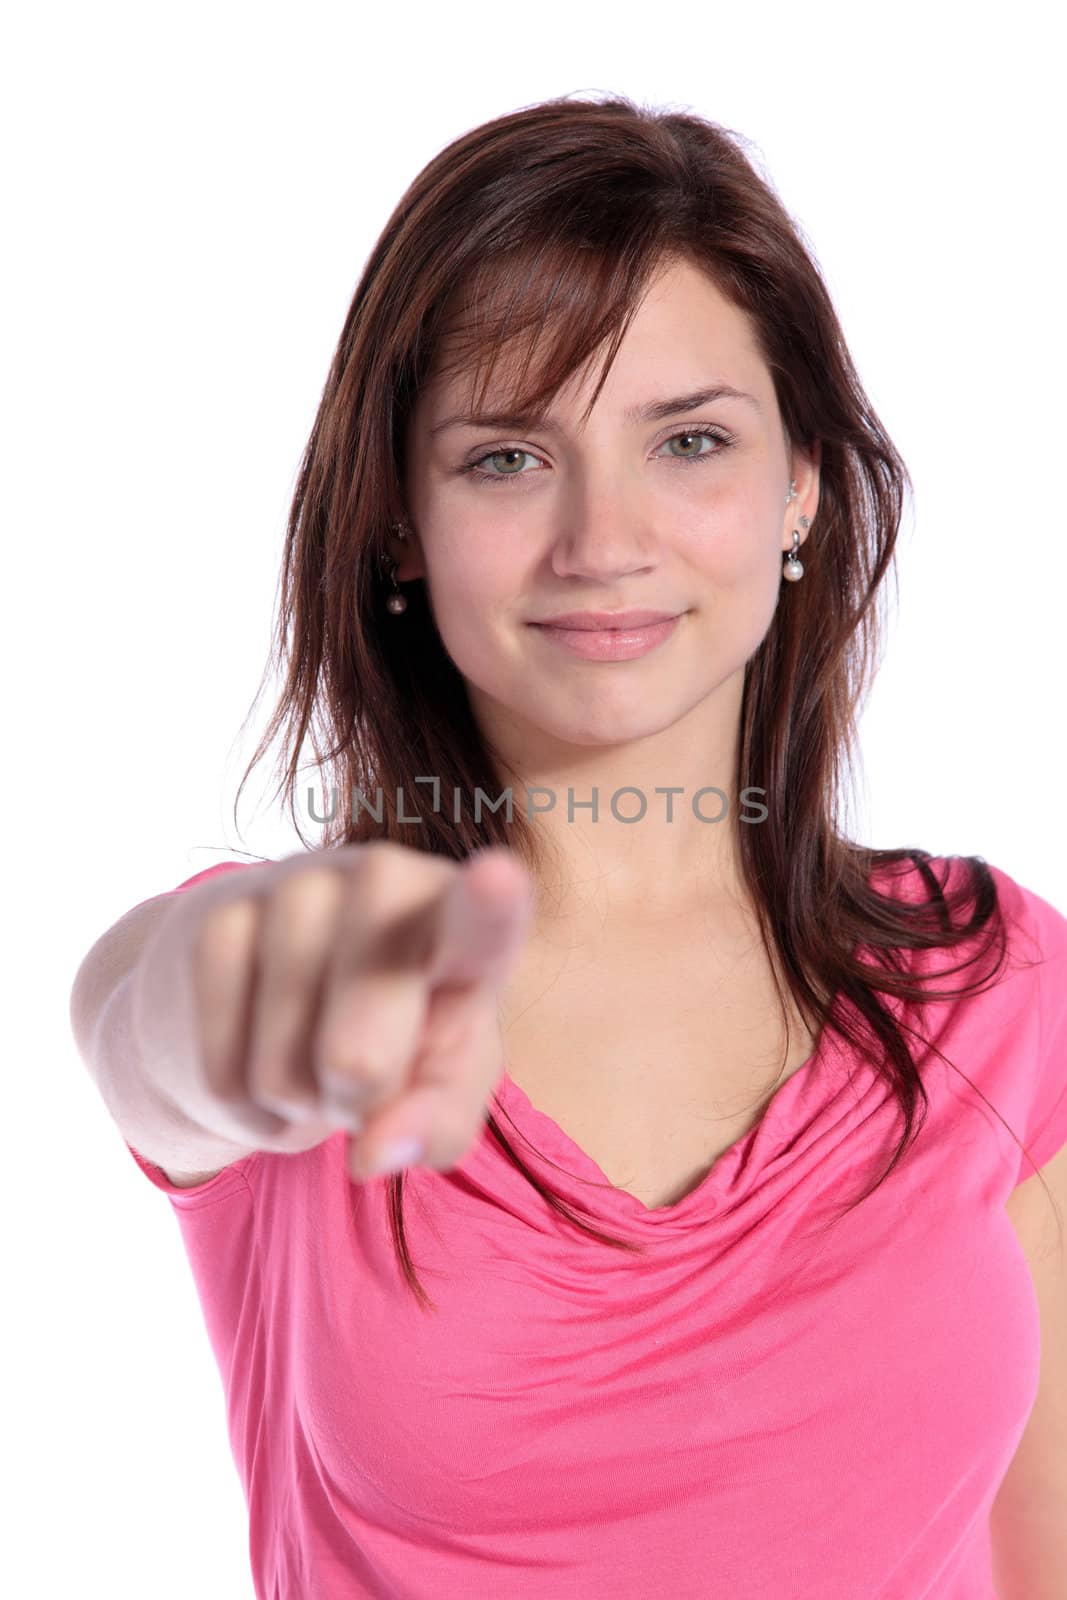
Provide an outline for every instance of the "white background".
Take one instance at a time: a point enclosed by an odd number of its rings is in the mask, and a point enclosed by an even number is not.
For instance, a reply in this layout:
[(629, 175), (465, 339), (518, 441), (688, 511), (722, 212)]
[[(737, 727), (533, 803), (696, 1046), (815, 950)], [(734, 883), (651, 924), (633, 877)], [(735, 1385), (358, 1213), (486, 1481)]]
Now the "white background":
[(36, 5), (9, 22), (1, 54), (6, 246), (2, 254), (7, 925), (5, 1216), (7, 1378), (4, 1588), (17, 1595), (251, 1599), (246, 1512), (226, 1436), (221, 1388), (170, 1203), (137, 1171), (71, 1042), (67, 1006), (75, 969), (90, 944), (130, 906), (241, 850), (271, 856), (298, 849), (261, 768), (244, 795), (239, 836), (230, 820), (234, 789), (274, 701), (270, 690), (241, 734), (267, 656), (287, 503), (335, 342), (367, 252), (408, 182), (453, 137), (498, 114), (554, 95), (622, 92), (648, 105), (693, 110), (751, 137), (788, 208), (812, 240), (871, 401), (909, 464), (917, 489), (899, 548), (900, 602), (862, 732), (866, 811), (850, 831), (874, 843), (980, 854), (1067, 911), (1062, 789), (1065, 582), (1061, 66), (1047, 5), (636, 6), (537, 6), (115, 5)]

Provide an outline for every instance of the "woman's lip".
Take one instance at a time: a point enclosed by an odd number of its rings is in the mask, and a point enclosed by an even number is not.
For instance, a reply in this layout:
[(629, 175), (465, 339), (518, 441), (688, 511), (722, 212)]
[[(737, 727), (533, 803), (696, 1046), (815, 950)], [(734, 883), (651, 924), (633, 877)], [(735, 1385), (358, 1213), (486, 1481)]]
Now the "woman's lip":
[(681, 617), (675, 616), (659, 622), (636, 628), (580, 629), (551, 624), (530, 624), (548, 640), (585, 659), (609, 661), (630, 660), (642, 656), (661, 644), (672, 634)]
[(628, 611), (608, 612), (578, 611), (535, 620), (535, 625), (552, 626), (570, 629), (584, 629), (592, 631), (617, 630), (631, 631), (670, 620), (676, 615), (646, 608), (633, 608)]

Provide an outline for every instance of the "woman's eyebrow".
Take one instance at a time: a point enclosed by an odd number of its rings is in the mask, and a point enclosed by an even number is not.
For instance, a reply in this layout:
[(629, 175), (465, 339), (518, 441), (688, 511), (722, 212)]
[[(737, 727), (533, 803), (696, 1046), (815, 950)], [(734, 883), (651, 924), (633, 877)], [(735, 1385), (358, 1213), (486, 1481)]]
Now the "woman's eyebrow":
[[(624, 420), (629, 423), (658, 421), (724, 398), (742, 400), (760, 412), (760, 404), (755, 397), (730, 385), (716, 382), (684, 395), (669, 397), (629, 408), (624, 414)], [(550, 419), (547, 410), (537, 413), (454, 414), (434, 424), (429, 431), (431, 437), (447, 429), (455, 427), (481, 427), (519, 429), (535, 426), (544, 431), (555, 433), (562, 431), (559, 425)]]

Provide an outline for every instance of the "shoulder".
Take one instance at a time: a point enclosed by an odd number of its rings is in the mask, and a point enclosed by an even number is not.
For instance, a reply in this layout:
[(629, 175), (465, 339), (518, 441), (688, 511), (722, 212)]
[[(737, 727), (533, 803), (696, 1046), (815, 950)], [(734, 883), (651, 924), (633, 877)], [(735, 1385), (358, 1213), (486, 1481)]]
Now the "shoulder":
[[(985, 857), (943, 856), (926, 860), (952, 909), (952, 923), (958, 928), (978, 924), (961, 939), (911, 953), (911, 968), (929, 980), (938, 1040), (1023, 1145), (1013, 1144), (1014, 1187), (1067, 1144), (1067, 918), (1050, 897)], [(914, 889), (905, 897), (925, 899), (926, 893)]]
[(895, 899), (912, 903), (928, 902), (943, 897), (956, 903), (988, 901), (992, 911), (994, 902), (1016, 943), (1036, 940), (1039, 946), (1058, 950), (1067, 938), (1067, 918), (1049, 898), (981, 855), (935, 855), (916, 850), (912, 858), (877, 867), (871, 877), (872, 887)]
[(990, 864), (990, 870), (997, 886), (998, 896), (1012, 939), (1014, 952), (1027, 967), (1033, 962), (1035, 969), (1053, 968), (1049, 978), (1058, 977), (1062, 983), (1067, 959), (1067, 917), (1051, 899), (1034, 888), (1021, 882), (1003, 869)]

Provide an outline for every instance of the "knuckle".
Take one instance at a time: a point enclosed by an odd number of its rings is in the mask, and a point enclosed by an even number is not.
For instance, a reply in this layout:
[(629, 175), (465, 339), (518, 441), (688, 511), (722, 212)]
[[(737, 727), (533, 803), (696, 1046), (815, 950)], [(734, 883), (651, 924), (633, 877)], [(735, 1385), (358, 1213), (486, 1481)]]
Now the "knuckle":
[(401, 885), (406, 888), (416, 885), (422, 886), (427, 880), (444, 882), (456, 869), (455, 863), (442, 857), (412, 847), (390, 839), (375, 839), (367, 843), (356, 865), (356, 871), (361, 895), (368, 892), (381, 892), (392, 886)]
[(330, 866), (316, 862), (283, 876), (274, 887), (270, 896), (270, 914), (283, 923), (307, 913), (313, 913), (321, 908), (328, 909), (337, 903), (340, 887), (336, 870)]
[(212, 905), (202, 912), (193, 928), (191, 937), (192, 957), (195, 969), (202, 971), (243, 951), (254, 938), (258, 922), (258, 910), (255, 901), (248, 895)]
[(396, 884), (400, 867), (396, 852), (396, 846), (383, 841), (376, 843), (358, 865), (357, 872), (359, 902), (363, 905), (368, 899), (381, 900), (387, 895), (391, 887)]
[(317, 871), (313, 876), (317, 881), (302, 884), (295, 879), (280, 887), (267, 912), (260, 947), (260, 974), (270, 1026), (287, 1025), (291, 1028), (317, 988), (328, 957), (328, 944), (335, 921), (340, 888), (336, 881), (323, 881), (324, 875)]
[(251, 1064), (249, 1070), (250, 1095), (256, 1104), (283, 1114), (313, 1110), (317, 1104), (317, 1097), (311, 1089), (302, 1085), (290, 1071), (286, 1059), (278, 1054), (267, 1054), (257, 1057)]
[(391, 858), (398, 859), (408, 855), (408, 848), (392, 838), (377, 836), (364, 841), (361, 845), (357, 862), (362, 864), (375, 859)]

